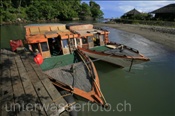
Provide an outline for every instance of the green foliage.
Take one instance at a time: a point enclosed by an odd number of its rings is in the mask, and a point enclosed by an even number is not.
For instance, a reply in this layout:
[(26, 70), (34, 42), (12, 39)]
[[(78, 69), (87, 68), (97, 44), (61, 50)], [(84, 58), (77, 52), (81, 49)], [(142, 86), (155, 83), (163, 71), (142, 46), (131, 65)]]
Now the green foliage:
[(79, 6), (75, 7), (74, 8), (73, 1), (59, 1), (58, 6), (59, 9), (58, 9), (60, 13), (58, 16), (59, 19), (65, 20), (69, 20), (73, 18), (78, 17), (78, 12), (75, 11), (78, 10)]
[(74, 18), (86, 19), (86, 17), (91, 17), (95, 19), (103, 16), (103, 12), (100, 10), (100, 6), (96, 3), (92, 1), (90, 1), (91, 6), (86, 3), (81, 3), (81, 0), (50, 0), (46, 1), (40, 0), (4, 0), (2, 1), (1, 2), (1, 17), (2, 21), (6, 22), (9, 21), (15, 21), (19, 19), (24, 20), (36, 21), (41, 20), (48, 20), (57, 19), (66, 20), (70, 20)]
[(35, 21), (39, 19), (39, 12), (37, 8), (32, 5), (30, 6), (26, 9), (26, 12), (28, 17), (27, 18), (33, 21)]
[(89, 4), (90, 4), (90, 8), (91, 10), (92, 16), (94, 19), (101, 18), (103, 17), (104, 13), (100, 10), (100, 6), (98, 4), (91, 0)]
[(79, 13), (79, 17), (84, 20), (85, 19), (89, 19), (87, 18), (92, 16), (90, 8), (88, 4), (84, 2), (81, 4), (81, 12)]
[(175, 27), (175, 22), (166, 21), (162, 21), (148, 20), (137, 20), (123, 19), (115, 19), (114, 21), (117, 23), (132, 24), (138, 24), (149, 25), (160, 26)]
[(120, 18), (122, 19), (126, 19), (139, 20), (151, 20), (152, 19), (152, 15), (147, 13), (140, 13), (142, 14), (132, 15), (127, 16), (129, 15), (124, 16), (126, 15), (124, 15)]
[(16, 19), (16, 15), (12, 13), (11, 13), (8, 11), (2, 11), (2, 20), (8, 22), (17, 20)]

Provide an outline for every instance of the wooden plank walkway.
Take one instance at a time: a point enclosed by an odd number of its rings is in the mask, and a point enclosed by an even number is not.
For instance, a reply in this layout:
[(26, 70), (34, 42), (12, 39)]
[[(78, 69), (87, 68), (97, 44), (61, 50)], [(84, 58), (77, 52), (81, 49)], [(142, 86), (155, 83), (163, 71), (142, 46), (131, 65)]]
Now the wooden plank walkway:
[[(13, 52), (3, 49), (1, 49), (0, 58), (0, 86), (1, 84), (0, 90), (1, 96), (0, 101), (1, 109), (1, 116), (16, 116), (14, 115), (21, 116), (53, 116), (58, 115), (58, 111), (62, 106), (66, 106), (68, 104), (67, 103), (55, 87), (50, 81), (47, 76), (42, 71), (40, 67), (34, 63), (32, 59), (28, 58), (24, 58), (20, 56)], [(65, 116), (70, 115), (65, 111), (60, 115)]]

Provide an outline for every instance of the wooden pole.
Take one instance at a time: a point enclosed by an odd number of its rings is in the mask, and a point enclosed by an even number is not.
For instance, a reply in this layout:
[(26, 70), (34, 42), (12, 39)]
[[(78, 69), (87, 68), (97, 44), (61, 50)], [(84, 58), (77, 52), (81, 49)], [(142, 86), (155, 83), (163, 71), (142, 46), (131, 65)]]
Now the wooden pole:
[(68, 43), (70, 54), (72, 54), (70, 42), (70, 35), (68, 34), (67, 33), (68, 37)]
[(134, 59), (132, 59), (131, 62), (130, 69), (129, 67), (129, 71), (130, 73), (133, 63)]

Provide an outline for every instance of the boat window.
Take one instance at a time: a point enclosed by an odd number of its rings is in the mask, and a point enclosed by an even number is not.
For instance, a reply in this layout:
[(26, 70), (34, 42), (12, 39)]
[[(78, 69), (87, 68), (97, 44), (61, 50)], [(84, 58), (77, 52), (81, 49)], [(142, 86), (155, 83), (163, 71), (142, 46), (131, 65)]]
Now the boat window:
[(70, 38), (70, 44), (72, 47), (75, 46), (74, 38)]
[(63, 44), (64, 49), (65, 48), (68, 48), (68, 40), (66, 39), (67, 40), (62, 40)]
[(82, 42), (83, 44), (87, 44), (88, 43), (87, 38), (82, 38)]
[(39, 44), (41, 44), (42, 51), (48, 51), (48, 49), (47, 42), (43, 42)]
[(82, 45), (80, 43), (80, 39), (76, 39), (77, 45)]
[(39, 50), (38, 45), (38, 43), (31, 44), (32, 47), (32, 51), (35, 52), (37, 50)]
[(87, 37), (88, 41), (89, 42), (93, 42), (93, 38), (92, 40), (93, 37), (89, 36)]
[(104, 41), (104, 35), (99, 35), (100, 41)]
[(94, 34), (94, 38), (97, 39), (99, 39), (99, 34)]

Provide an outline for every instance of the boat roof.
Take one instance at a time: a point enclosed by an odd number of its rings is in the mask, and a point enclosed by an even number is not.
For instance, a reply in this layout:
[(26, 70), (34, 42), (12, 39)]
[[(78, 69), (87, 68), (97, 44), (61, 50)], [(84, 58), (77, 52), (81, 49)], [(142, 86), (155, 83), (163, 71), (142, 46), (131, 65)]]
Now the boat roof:
[(86, 36), (89, 35), (89, 36), (94, 34), (95, 33), (103, 33), (103, 31), (95, 29), (89, 29), (85, 30), (74, 30), (77, 32), (82, 36)]
[(67, 24), (55, 23), (48, 23), (46, 24), (29, 24), (23, 27), (26, 27), (24, 28), (29, 27), (34, 27), (37, 26), (35, 27), (42, 26), (65, 26)]
[(28, 43), (35, 43), (47, 41), (48, 38), (54, 38), (60, 36), (62, 40), (63, 39), (73, 38), (78, 36), (78, 34), (75, 34), (70, 31), (71, 30), (66, 29), (66, 24), (54, 23), (49, 23), (51, 24), (47, 23), (49, 24), (30, 24), (25, 26), (26, 32), (26, 39)]
[(89, 23), (68, 23), (70, 24), (66, 24), (66, 27), (70, 28), (68, 27), (73, 26), (83, 25), (87, 25)]
[(74, 23), (72, 24), (66, 25), (67, 28), (71, 30), (82, 30), (93, 29), (93, 25), (91, 24), (82, 24)]

